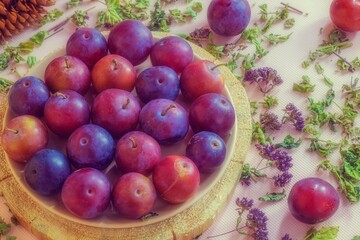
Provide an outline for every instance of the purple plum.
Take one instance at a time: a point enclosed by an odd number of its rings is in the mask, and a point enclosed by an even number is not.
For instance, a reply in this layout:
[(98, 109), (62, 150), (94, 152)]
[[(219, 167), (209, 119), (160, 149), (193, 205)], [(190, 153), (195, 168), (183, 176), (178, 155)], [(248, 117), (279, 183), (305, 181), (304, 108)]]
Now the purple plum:
[(8, 100), (10, 109), (17, 115), (33, 115), (38, 117), (42, 117), (44, 108), (46, 102), (50, 96), (50, 92), (44, 82), (40, 79), (36, 77), (32, 76), (28, 76), (18, 79), (11, 88), (9, 92)]
[(65, 206), (72, 214), (81, 218), (87, 219), (91, 219), (101, 215), (105, 211), (109, 205), (111, 200), (111, 187), (110, 183), (105, 174), (98, 170), (93, 168), (83, 168), (75, 171), (68, 177), (64, 183), (61, 193), (61, 197), (62, 201)]
[(151, 174), (154, 166), (160, 161), (161, 155), (161, 150), (160, 146), (156, 140), (152, 137), (144, 132), (138, 131), (131, 131), (120, 138), (117, 144), (115, 152), (115, 161), (119, 169), (123, 172), (137, 172), (147, 176)]
[(131, 172), (121, 176), (114, 185), (112, 192), (112, 202), (116, 210), (122, 215), (128, 218), (137, 219), (145, 215), (151, 211), (154, 205), (157, 196), (155, 188), (151, 180), (147, 177), (139, 173)]
[(154, 99), (146, 104), (141, 110), (139, 120), (141, 129), (146, 133), (153, 137), (161, 144), (169, 145), (178, 142), (183, 139), (184, 139), (189, 129), (189, 125), (188, 114), (184, 107), (183, 108), (180, 104), (168, 99)]
[(220, 94), (214, 93), (208, 93), (203, 95), (202, 95), (195, 100), (190, 107), (189, 112), (189, 119), (190, 125), (192, 129), (195, 133), (202, 131), (210, 131), (224, 137), (229, 133), (233, 126), (235, 122), (235, 110), (232, 104), (229, 99), (224, 96)]
[(133, 94), (127, 91), (119, 89), (107, 89), (100, 93), (95, 99), (93, 103), (91, 115), (93, 123), (103, 127), (108, 131), (116, 138), (120, 137), (124, 134), (135, 129), (138, 125), (139, 115), (141, 109), (139, 101)]
[(107, 41), (106, 40), (102, 33), (97, 30), (93, 28), (79, 28), (71, 35), (67, 42), (66, 47), (66, 54), (72, 56), (76, 57), (83, 61), (87, 65), (89, 69), (92, 69), (96, 62), (103, 57), (107, 55), (108, 51)]
[(66, 147), (67, 154), (69, 158), (72, 165), (77, 168), (91, 167), (97, 169), (102, 170), (109, 166), (113, 159), (115, 146), (115, 143), (111, 135), (103, 128), (94, 124), (88, 124), (80, 127), (73, 132), (68, 139)]
[(63, 185), (66, 179), (71, 173), (71, 166), (69, 161), (65, 155), (61, 152), (57, 150), (53, 149), (42, 149), (35, 154), (25, 166), (24, 173), (25, 179), (32, 189), (33, 189), (38, 193), (42, 195), (48, 196), (60, 192)]
[(192, 160), (197, 166), (200, 172), (208, 174), (213, 172), (219, 168), (225, 160), (226, 154), (226, 145), (222, 138), (218, 135), (212, 132), (206, 131), (201, 132), (197, 133), (191, 137), (186, 148), (186, 156)]

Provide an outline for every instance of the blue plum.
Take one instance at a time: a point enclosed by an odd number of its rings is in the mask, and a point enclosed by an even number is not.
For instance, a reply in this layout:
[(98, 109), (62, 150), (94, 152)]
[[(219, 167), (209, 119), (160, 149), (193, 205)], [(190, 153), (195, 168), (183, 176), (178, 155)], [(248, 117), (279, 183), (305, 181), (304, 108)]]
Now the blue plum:
[(192, 129), (196, 133), (202, 131), (210, 131), (215, 133), (223, 137), (230, 132), (235, 122), (235, 110), (232, 104), (229, 99), (224, 96), (220, 94), (214, 93), (207, 93), (197, 98), (191, 105), (189, 111), (189, 122)]
[(188, 114), (184, 107), (183, 108), (180, 104), (168, 99), (154, 99), (146, 104), (142, 109), (140, 113), (139, 121), (141, 129), (146, 133), (153, 137), (161, 144), (167, 145), (176, 143), (185, 138), (186, 135), (189, 129), (189, 125)]
[(92, 69), (96, 62), (103, 57), (107, 55), (108, 51), (107, 41), (100, 31), (92, 28), (79, 28), (71, 35), (67, 42), (66, 47), (66, 54), (72, 56), (76, 57), (83, 61), (87, 65), (89, 69)]
[(212, 31), (220, 35), (225, 36), (233, 36), (237, 35), (241, 33), (245, 30), (249, 23), (251, 16), (251, 8), (249, 4), (248, 0), (212, 0), (208, 7), (207, 14), (207, 19), (210, 27)]
[(95, 218), (99, 216), (106, 210), (110, 203), (111, 197), (111, 185), (105, 174), (98, 170), (93, 168), (83, 168), (75, 171), (68, 177), (64, 183), (61, 193), (61, 198), (63, 203), (68, 210), (73, 214), (78, 217), (86, 219), (90, 219)]
[(9, 92), (8, 100), (9, 106), (14, 113), (18, 115), (35, 115), (33, 116), (42, 117), (44, 108), (46, 102), (50, 96), (50, 92), (44, 82), (40, 79), (36, 77), (32, 76), (27, 76), (17, 80), (11, 88)]
[(130, 20), (125, 20), (119, 23), (110, 31), (108, 39), (108, 44), (110, 53), (119, 55), (127, 59), (135, 66), (140, 64), (146, 60), (150, 53), (153, 43), (153, 37), (151, 32), (142, 22), (132, 19), (128, 19)]
[(72, 165), (77, 168), (91, 167), (97, 169), (102, 170), (109, 166), (113, 159), (114, 154), (115, 144), (114, 140), (110, 134), (103, 128), (94, 124), (88, 124), (80, 127), (73, 132), (68, 139), (66, 147), (67, 154), (69, 158)]
[(39, 151), (35, 154), (25, 166), (24, 173), (25, 179), (32, 189), (33, 189), (39, 194), (47, 196), (55, 194), (61, 191), (62, 186), (66, 179), (71, 173), (71, 166), (69, 161), (65, 155), (61, 152), (54, 149), (50, 149), (46, 148)]
[(179, 86), (180, 80), (176, 72), (170, 68), (165, 66), (155, 66), (146, 69), (139, 74), (137, 78), (135, 86), (136, 92), (139, 98), (145, 103), (158, 98), (163, 98), (173, 100), (175, 100), (179, 94), (180, 90)]
[(226, 155), (226, 145), (222, 138), (218, 135), (212, 132), (206, 131), (201, 132), (197, 133), (191, 137), (186, 148), (186, 156), (192, 160), (197, 166), (200, 172), (200, 173), (204, 173), (208, 174), (213, 172), (220, 168), (225, 159)]

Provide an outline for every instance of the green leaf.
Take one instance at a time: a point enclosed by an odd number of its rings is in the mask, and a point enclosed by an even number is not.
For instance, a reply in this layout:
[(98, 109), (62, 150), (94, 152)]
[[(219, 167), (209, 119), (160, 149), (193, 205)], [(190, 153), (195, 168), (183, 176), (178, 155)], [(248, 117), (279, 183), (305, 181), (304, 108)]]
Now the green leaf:
[(288, 34), (289, 35), (285, 35), (275, 34), (272, 33), (270, 34), (266, 37), (268, 39), (269, 43), (273, 45), (284, 42), (288, 40), (292, 33)]
[(353, 164), (348, 163), (350, 162), (344, 162), (343, 164), (343, 168), (346, 174), (346, 175), (350, 177), (356, 181), (360, 181), (360, 161), (357, 162)]
[(324, 75), (323, 74), (323, 79), (326, 85), (330, 87), (333, 87), (334, 84), (332, 80), (328, 77)]
[(77, 6), (84, 0), (70, 0), (67, 4), (67, 8), (72, 8)]
[(252, 28), (248, 28), (243, 31), (241, 35), (241, 38), (244, 40), (250, 41), (250, 42), (256, 39), (260, 36), (260, 31), (258, 27), (254, 27)]
[(18, 238), (15, 236), (8, 236), (7, 235), (6, 240), (15, 240)]
[(11, 228), (11, 224), (6, 223), (4, 220), (5, 219), (0, 218), (0, 236), (6, 235), (9, 231), (10, 233)]
[(284, 23), (284, 27), (288, 29), (293, 27), (295, 23), (295, 19), (294, 18), (291, 18), (287, 19)]
[(0, 92), (7, 92), (5, 91), (9, 90), (10, 86), (14, 85), (13, 84), (13, 82), (7, 79), (0, 77)]
[(314, 91), (315, 87), (315, 85), (311, 83), (310, 78), (306, 75), (302, 77), (302, 81), (299, 83), (294, 83), (293, 86), (293, 91), (296, 91), (302, 93), (309, 93)]
[(302, 141), (300, 137), (299, 139), (295, 141), (295, 137), (294, 139), (291, 135), (287, 135), (284, 139), (283, 142), (275, 145), (277, 147), (282, 147), (288, 149), (296, 148), (299, 147)]
[(56, 8), (52, 10), (47, 14), (42, 17), (40, 22), (39, 25), (42, 26), (49, 22), (54, 21), (61, 17), (62, 16), (64, 12)]
[(32, 68), (37, 62), (37, 60), (35, 56), (29, 56), (27, 57), (27, 61), (26, 61), (28, 66), (30, 67), (28, 68)]
[(323, 157), (327, 157), (328, 155), (332, 154), (334, 149), (339, 148), (337, 147), (341, 144), (333, 142), (329, 140), (326, 141), (318, 139), (319, 138), (315, 138), (311, 140), (311, 142), (310, 146), (308, 150), (317, 152), (319, 155)]
[(263, 107), (263, 108), (268, 109), (269, 109), (277, 105), (278, 105), (278, 98), (275, 97), (270, 95), (268, 95), (264, 98), (264, 102), (261, 102), (261, 103)]
[(192, 9), (197, 12), (199, 12), (203, 10), (203, 6), (201, 2), (194, 2), (192, 5)]
[(306, 237), (305, 236), (304, 240), (335, 240), (339, 231), (339, 227), (338, 226), (334, 227), (330, 227), (324, 226), (319, 229), (312, 228), (308, 231)]
[(355, 236), (350, 240), (360, 240), (360, 236)]
[(48, 35), (49, 33), (46, 31), (40, 31), (34, 35), (30, 38), (31, 41), (35, 43), (35, 44), (39, 46), (42, 45), (45, 39)]
[(316, 63), (315, 65), (315, 69), (318, 74), (323, 74), (324, 72), (324, 68), (319, 64), (321, 63)]
[(272, 193), (268, 193), (265, 195), (260, 197), (259, 200), (261, 201), (270, 202), (274, 202), (279, 201), (285, 198), (286, 197), (285, 190), (285, 188), (282, 192), (278, 193), (274, 192)]

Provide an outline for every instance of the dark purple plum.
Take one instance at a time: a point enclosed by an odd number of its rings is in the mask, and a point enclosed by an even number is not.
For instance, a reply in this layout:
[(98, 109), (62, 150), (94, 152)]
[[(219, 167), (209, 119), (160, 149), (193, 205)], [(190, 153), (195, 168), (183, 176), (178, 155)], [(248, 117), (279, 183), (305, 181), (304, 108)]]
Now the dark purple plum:
[(14, 113), (18, 115), (33, 115), (38, 117), (42, 117), (44, 108), (46, 102), (50, 96), (50, 92), (44, 82), (40, 79), (36, 77), (32, 76), (27, 76), (17, 80), (11, 88), (9, 92), (8, 100), (9, 106)]
[(44, 112), (44, 120), (47, 125), (51, 131), (58, 135), (63, 137), (67, 137), (75, 130), (81, 126), (89, 123), (90, 119), (90, 107), (84, 97), (75, 91), (71, 90), (61, 90), (52, 95), (48, 100), (45, 105)]
[(127, 91), (119, 89), (107, 89), (97, 95), (93, 103), (92, 108), (91, 116), (93, 123), (103, 127), (108, 131), (116, 138), (120, 137), (124, 134), (135, 129), (138, 125), (139, 115), (141, 108), (139, 101), (133, 94)]
[(249, 23), (251, 16), (251, 8), (249, 4), (248, 0), (212, 0), (208, 7), (207, 14), (207, 18), (209, 25), (210, 29), (214, 32), (222, 36), (233, 36), (237, 35), (241, 33), (245, 30)]
[(97, 30), (93, 28), (87, 28), (83, 27), (85, 28), (80, 28), (75, 31), (70, 37), (67, 42), (66, 47), (66, 54), (71, 56), (75, 56), (81, 60), (87, 65), (89, 69), (92, 69), (96, 62), (103, 57), (107, 55), (108, 51), (107, 41), (106, 40), (102, 33)]
[(194, 57), (193, 51), (189, 43), (185, 40), (179, 37), (175, 36), (168, 36), (161, 39), (155, 43), (151, 50), (150, 55), (151, 62), (153, 66), (166, 66), (172, 68), (176, 73), (180, 74), (187, 65), (193, 61)]
[(224, 96), (220, 94), (214, 93), (207, 93), (197, 98), (191, 105), (189, 111), (189, 122), (192, 129), (195, 133), (202, 131), (210, 131), (215, 133), (223, 137), (231, 130), (235, 122), (235, 110), (231, 102)]
[(53, 149), (42, 149), (35, 154), (25, 166), (24, 173), (25, 179), (32, 189), (33, 189), (39, 194), (47, 196), (55, 194), (61, 191), (62, 186), (66, 179), (71, 173), (71, 166), (69, 161), (65, 155), (61, 152), (57, 150)]
[(186, 148), (186, 156), (192, 160), (197, 166), (200, 172), (200, 173), (204, 173), (208, 174), (213, 172), (220, 168), (225, 159), (226, 155), (226, 145), (222, 138), (218, 135), (212, 132), (206, 131), (201, 132), (197, 133), (191, 137)]
[(154, 99), (146, 104), (141, 110), (139, 120), (141, 129), (146, 133), (153, 137), (161, 144), (167, 145), (176, 143), (183, 139), (186, 135), (189, 129), (189, 125), (188, 114), (184, 107), (183, 108), (180, 104), (168, 99)]
[(74, 215), (84, 219), (91, 219), (101, 215), (106, 209), (109, 205), (111, 200), (111, 186), (109, 181), (104, 173), (96, 169), (92, 168), (83, 168), (75, 171), (68, 177), (64, 183), (61, 193), (61, 198), (63, 203), (68, 210)]
[(175, 100), (179, 94), (180, 89), (179, 84), (180, 80), (176, 72), (170, 68), (165, 66), (155, 66), (146, 69), (139, 74), (137, 78), (135, 86), (138, 97), (145, 103), (149, 102), (151, 100), (159, 98), (163, 98), (173, 100)]
[(67, 154), (71, 163), (74, 167), (79, 168), (89, 167), (98, 169), (102, 170), (109, 166), (113, 159), (115, 147), (115, 143), (111, 135), (103, 128), (97, 125), (93, 124), (88, 124), (82, 126), (73, 132), (68, 139), (66, 147)]
[(135, 66), (140, 64), (145, 61), (148, 57), (150, 53), (153, 43), (153, 37), (151, 32), (142, 22), (132, 19), (128, 19), (130, 20), (125, 20), (119, 23), (110, 31), (108, 39), (108, 44), (110, 53), (119, 55), (127, 59)]
[(322, 179), (315, 177), (309, 177), (300, 180), (293, 185), (289, 194), (288, 199), (288, 206), (291, 214), (298, 220), (304, 223), (310, 224), (314, 224), (322, 222), (328, 219), (335, 214), (339, 206), (340, 199), (339, 194), (335, 188), (328, 182)]
[(151, 180), (147, 177), (139, 173), (131, 172), (121, 176), (115, 183), (112, 192), (112, 201), (113, 205), (118, 212), (123, 216), (133, 219), (137, 219), (149, 213), (152, 209), (154, 205), (157, 196), (155, 188)]
[(160, 161), (161, 155), (161, 150), (160, 146), (156, 140), (152, 137), (144, 132), (138, 131), (131, 131), (121, 137), (117, 143), (115, 154), (115, 161), (119, 169), (123, 172), (137, 172), (147, 176), (151, 174), (154, 166)]

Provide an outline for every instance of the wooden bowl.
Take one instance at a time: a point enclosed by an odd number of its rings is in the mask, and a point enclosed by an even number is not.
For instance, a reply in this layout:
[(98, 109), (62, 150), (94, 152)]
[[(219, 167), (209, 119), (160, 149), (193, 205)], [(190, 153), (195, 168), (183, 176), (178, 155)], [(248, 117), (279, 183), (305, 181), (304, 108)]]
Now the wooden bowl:
[[(34, 192), (27, 184), (23, 175), (24, 164), (9, 160), (4, 151), (0, 151), (0, 190), (5, 198), (10, 209), (24, 227), (41, 239), (65, 239), (69, 240), (90, 239), (157, 239), (161, 240), (172, 239), (192, 239), (204, 232), (213, 222), (217, 215), (225, 207), (232, 195), (234, 188), (238, 183), (245, 157), (251, 142), (252, 129), (249, 102), (244, 88), (227, 67), (220, 66), (226, 82), (225, 95), (231, 100), (236, 111), (236, 121), (230, 135), (226, 140), (227, 148), (227, 155), (221, 169), (211, 174), (201, 176), (200, 188), (194, 196), (183, 204), (171, 205), (158, 200), (153, 211), (159, 214), (144, 221), (124, 219), (117, 215), (111, 207), (99, 218), (88, 220), (78, 218), (70, 214), (61, 203), (59, 195), (52, 197), (43, 197)], [(42, 80), (46, 66), (53, 58), (65, 54), (64, 48), (52, 52), (33, 68), (27, 75), (39, 76)], [(8, 108), (7, 95), (1, 99), (0, 108), (0, 118), (2, 129), (13, 115)], [(195, 44), (190, 43), (196, 58), (209, 60), (217, 64), (222, 64), (216, 58)], [(162, 149), (164, 154), (171, 153), (183, 153), (186, 146), (184, 142)], [(116, 167), (113, 163), (109, 168), (105, 170), (106, 174), (112, 178), (116, 175)], [(164, 33), (154, 32), (154, 38), (159, 39), (169, 35)], [(51, 144), (58, 145), (60, 140), (51, 134), (53, 140)], [(136, 68), (138, 72), (147, 64), (143, 64)]]

